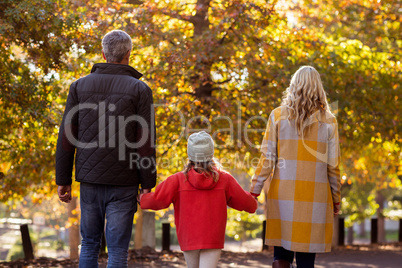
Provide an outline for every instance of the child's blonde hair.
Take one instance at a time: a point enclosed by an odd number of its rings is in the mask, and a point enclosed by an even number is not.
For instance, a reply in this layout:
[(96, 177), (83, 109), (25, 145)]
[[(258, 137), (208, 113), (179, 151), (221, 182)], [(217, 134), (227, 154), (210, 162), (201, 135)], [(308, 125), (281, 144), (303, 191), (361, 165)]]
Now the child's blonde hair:
[(294, 119), (296, 128), (299, 135), (302, 135), (303, 125), (309, 116), (318, 110), (323, 111), (329, 111), (329, 107), (326, 96), (319, 73), (313, 66), (302, 66), (293, 75), (289, 86), (284, 93), (281, 105), (287, 107), (289, 111), (288, 120)]
[(212, 160), (204, 162), (196, 162), (189, 160), (183, 171), (182, 171), (185, 175), (188, 180), (188, 172), (192, 169), (200, 173), (206, 173), (209, 177), (210, 175), (215, 183), (219, 180), (219, 167), (213, 158)]

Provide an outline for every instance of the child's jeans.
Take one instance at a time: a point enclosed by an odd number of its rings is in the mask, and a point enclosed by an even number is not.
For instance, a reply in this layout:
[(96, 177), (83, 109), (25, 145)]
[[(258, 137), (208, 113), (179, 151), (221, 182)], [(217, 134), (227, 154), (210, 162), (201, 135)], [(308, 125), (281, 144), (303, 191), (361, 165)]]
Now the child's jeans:
[(184, 256), (187, 263), (187, 267), (190, 268), (215, 268), (217, 265), (220, 257), (221, 251), (221, 249), (200, 249), (202, 250), (198, 250), (184, 251)]

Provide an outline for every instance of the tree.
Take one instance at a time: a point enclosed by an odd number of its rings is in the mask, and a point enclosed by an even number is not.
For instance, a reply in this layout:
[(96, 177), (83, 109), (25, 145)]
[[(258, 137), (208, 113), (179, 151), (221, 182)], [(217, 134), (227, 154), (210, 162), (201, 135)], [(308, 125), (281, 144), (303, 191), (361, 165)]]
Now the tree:
[[(1, 166), (0, 172), (2, 181), (0, 195), (0, 201), (11, 203), (21, 199), (29, 193), (37, 200), (44, 198), (50, 198), (55, 193), (54, 172), (54, 155), (62, 104), (65, 100), (65, 84), (73, 74), (73, 68), (68, 68), (66, 59), (74, 46), (81, 46), (84, 34), (76, 31), (80, 24), (80, 18), (73, 12), (68, 13), (63, 10), (67, 7), (68, 1), (27, 1), (23, 0), (11, 1), (6, 0), (0, 2), (0, 57), (1, 61), (0, 70), (1, 91), (0, 98), (0, 112), (2, 116), (0, 120), (0, 144)], [(70, 208), (70, 215), (76, 208)], [(63, 80), (59, 78), (67, 72)], [(78, 237), (78, 229), (74, 233)]]
[[(226, 168), (252, 174), (268, 116), (272, 109), (280, 104), (282, 93), (289, 84), (291, 75), (302, 65), (311, 64), (319, 71), (331, 102), (337, 102), (336, 112), (339, 123), (343, 157), (343, 175), (355, 185), (361, 177), (363, 184), (369, 182), (369, 177), (364, 175), (368, 170), (355, 168), (355, 162), (367, 157), (367, 163), (386, 183), (387, 187), (400, 187), (397, 176), (401, 171), (399, 110), (401, 94), (401, 41), (399, 4), (389, 0), (379, 3), (372, 1), (300, 1), (298, 6), (285, 6), (277, 1), (243, 0), (215, 1), (206, 0), (188, 1), (75, 1), (18, 1), (1, 1), (0, 7), (1, 73), (0, 117), (1, 181), (0, 201), (18, 199), (32, 191), (45, 196), (54, 193), (54, 158), (56, 138), (69, 84), (74, 80), (89, 73), (92, 64), (100, 60), (100, 39), (107, 31), (116, 28), (126, 30), (133, 38), (134, 47), (131, 59), (132, 66), (144, 73), (144, 78), (153, 90), (156, 106), (158, 172), (162, 180), (168, 175), (181, 170), (186, 160), (186, 136), (196, 129), (202, 128), (212, 133), (217, 145), (216, 156)], [(387, 165), (378, 168), (384, 157)], [(295, 21), (288, 20), (292, 12)], [(393, 150), (385, 149), (390, 143)]]

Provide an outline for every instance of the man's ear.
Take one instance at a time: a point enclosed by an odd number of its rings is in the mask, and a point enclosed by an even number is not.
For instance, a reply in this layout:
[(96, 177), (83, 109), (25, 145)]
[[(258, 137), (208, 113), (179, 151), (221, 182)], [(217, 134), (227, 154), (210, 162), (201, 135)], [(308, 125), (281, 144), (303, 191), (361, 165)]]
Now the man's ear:
[(129, 50), (126, 55), (127, 61), (128, 63), (130, 59), (131, 50)]
[(103, 49), (102, 51), (102, 55), (104, 60), (106, 60), (106, 59)]

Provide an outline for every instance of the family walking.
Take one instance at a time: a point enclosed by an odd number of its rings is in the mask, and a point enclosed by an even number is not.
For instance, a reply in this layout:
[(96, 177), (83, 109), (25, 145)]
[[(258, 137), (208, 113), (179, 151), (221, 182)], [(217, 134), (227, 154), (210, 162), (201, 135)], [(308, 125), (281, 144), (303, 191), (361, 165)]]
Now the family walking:
[(79, 267), (91, 268), (98, 267), (98, 258), (103, 232), (105, 232), (108, 249), (108, 267), (128, 267), (128, 249), (132, 230), (133, 218), (139, 202), (142, 209), (162, 210), (173, 204), (177, 237), (188, 267), (212, 268), (217, 267), (224, 244), (228, 206), (237, 210), (254, 213), (258, 205), (257, 199), (263, 188), (267, 190), (267, 221), (266, 244), (274, 247), (274, 261), (271, 267), (291, 267), (295, 256), (297, 268), (313, 268), (316, 253), (330, 252), (331, 248), (334, 215), (338, 213), (340, 205), (339, 145), (337, 120), (330, 110), (319, 73), (312, 66), (303, 66), (295, 72), (279, 106), (270, 113), (265, 134), (262, 140), (260, 160), (251, 181), (250, 191), (245, 191), (231, 174), (223, 170), (214, 156), (214, 141), (206, 131), (191, 134), (187, 141), (187, 163), (183, 170), (170, 176), (151, 191), (156, 185), (156, 158), (155, 145), (157, 141), (154, 118), (152, 90), (140, 79), (142, 74), (129, 65), (132, 42), (130, 36), (123, 31), (115, 30), (105, 35), (102, 41), (102, 54), (107, 63), (97, 63), (93, 67), (90, 74), (72, 83), (69, 92), (58, 138), (56, 156), (56, 181), (59, 198), (63, 202), (70, 202), (73, 167), (76, 181), (80, 182), (81, 230), (82, 240)]

